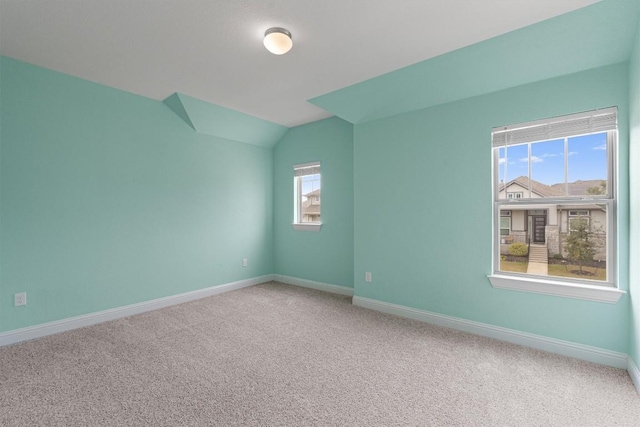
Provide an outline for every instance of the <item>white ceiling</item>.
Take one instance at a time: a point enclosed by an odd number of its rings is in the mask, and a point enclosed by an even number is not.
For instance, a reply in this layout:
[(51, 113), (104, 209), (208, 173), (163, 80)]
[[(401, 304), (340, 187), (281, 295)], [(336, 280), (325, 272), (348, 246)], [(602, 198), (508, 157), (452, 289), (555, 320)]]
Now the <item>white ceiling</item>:
[[(328, 117), (328, 113), (306, 100), (403, 67), (591, 4), (598, 0), (83, 0), (0, 0), (0, 54), (158, 100), (178, 92), (290, 127)], [(294, 46), (291, 52), (283, 56), (270, 55), (261, 44), (264, 31), (271, 26), (283, 26), (293, 34)]]

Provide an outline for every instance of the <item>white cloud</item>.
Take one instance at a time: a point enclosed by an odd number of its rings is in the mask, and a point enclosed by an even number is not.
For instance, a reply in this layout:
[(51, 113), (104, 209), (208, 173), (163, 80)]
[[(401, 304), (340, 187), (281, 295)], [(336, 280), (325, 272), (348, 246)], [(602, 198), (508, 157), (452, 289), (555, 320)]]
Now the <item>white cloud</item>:
[(577, 152), (569, 152), (568, 155), (569, 156), (575, 155), (579, 153)]
[[(539, 163), (544, 161), (541, 157), (533, 156), (531, 158), (531, 162), (534, 163)], [(529, 158), (527, 157), (523, 158), (520, 158), (519, 161), (524, 163), (529, 161)]]
[(606, 150), (607, 148), (607, 147), (606, 143), (603, 143), (603, 144), (593, 147), (594, 150)]
[(499, 158), (499, 164), (503, 164), (507, 161), (506, 160), (505, 158)]
[(542, 158), (553, 157), (559, 156), (557, 155), (559, 154), (545, 153), (541, 155)]

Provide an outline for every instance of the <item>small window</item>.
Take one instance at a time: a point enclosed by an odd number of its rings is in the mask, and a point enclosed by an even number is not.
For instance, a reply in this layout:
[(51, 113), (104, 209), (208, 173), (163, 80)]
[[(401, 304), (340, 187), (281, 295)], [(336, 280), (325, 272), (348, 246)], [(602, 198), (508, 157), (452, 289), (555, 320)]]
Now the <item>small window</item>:
[(511, 226), (511, 218), (507, 216), (501, 216), (500, 221), (500, 235), (503, 236), (507, 236), (510, 234)]
[(576, 232), (584, 230), (588, 232), (590, 231), (590, 210), (569, 210), (568, 215), (568, 226), (569, 232)]
[(569, 216), (589, 216), (589, 211), (587, 210), (570, 210), (569, 212)]
[[(494, 212), (494, 275), (504, 282), (506, 277), (523, 278), (530, 287), (534, 277), (544, 278), (544, 287), (554, 282), (561, 285), (586, 284), (615, 288), (615, 199), (615, 155), (617, 143), (617, 107), (599, 110), (497, 128), (493, 128)], [(521, 257), (506, 256), (508, 250), (503, 243), (508, 234), (516, 241), (524, 244)]]
[[(294, 228), (318, 231), (321, 223), (321, 183), (320, 162), (304, 164), (294, 166)], [(303, 227), (296, 227), (298, 225)]]

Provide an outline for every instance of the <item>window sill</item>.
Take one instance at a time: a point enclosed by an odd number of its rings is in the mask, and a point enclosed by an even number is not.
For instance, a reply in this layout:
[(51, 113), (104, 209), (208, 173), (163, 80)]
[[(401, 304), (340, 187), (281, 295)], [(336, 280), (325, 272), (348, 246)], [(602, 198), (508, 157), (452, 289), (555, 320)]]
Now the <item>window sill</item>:
[(322, 224), (323, 223), (293, 223), (292, 226), (295, 231), (302, 231), (319, 232), (321, 228)]
[(487, 276), (494, 288), (505, 289), (544, 294), (549, 295), (615, 304), (626, 292), (613, 287), (609, 287), (597, 286), (544, 279), (523, 277), (508, 275), (494, 274)]

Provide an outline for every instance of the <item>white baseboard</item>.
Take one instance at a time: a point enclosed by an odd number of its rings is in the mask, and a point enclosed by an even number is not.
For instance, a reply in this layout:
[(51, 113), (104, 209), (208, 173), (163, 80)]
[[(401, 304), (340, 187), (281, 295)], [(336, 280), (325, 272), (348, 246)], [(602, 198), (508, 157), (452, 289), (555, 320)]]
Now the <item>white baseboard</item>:
[(283, 283), (318, 290), (348, 296), (353, 296), (353, 288), (319, 282), (276, 274), (277, 275), (273, 275), (273, 280)]
[(628, 369), (629, 363), (627, 354), (590, 346), (519, 331), (454, 317), (361, 297), (356, 296), (352, 299), (354, 305), (394, 315), (454, 329), (474, 334), (550, 352), (617, 368)]
[(183, 293), (102, 311), (60, 320), (0, 333), (0, 346), (8, 345), (49, 335), (93, 325), (104, 322), (150, 311), (223, 293), (274, 280), (272, 275), (266, 275)]
[[(633, 361), (626, 354), (500, 327), (366, 298), (354, 296), (353, 304), (357, 306), (471, 333), (592, 362), (627, 370), (640, 394), (640, 371)], [(282, 283), (309, 288), (342, 295), (353, 296), (353, 288), (280, 275), (265, 275), (252, 278), (134, 304), (33, 326), (0, 333), (0, 346), (12, 344), (101, 323), (215, 295), (275, 280)]]
[(635, 363), (631, 357), (628, 357), (628, 363), (627, 370), (635, 386), (639, 394), (640, 392), (640, 371)]

